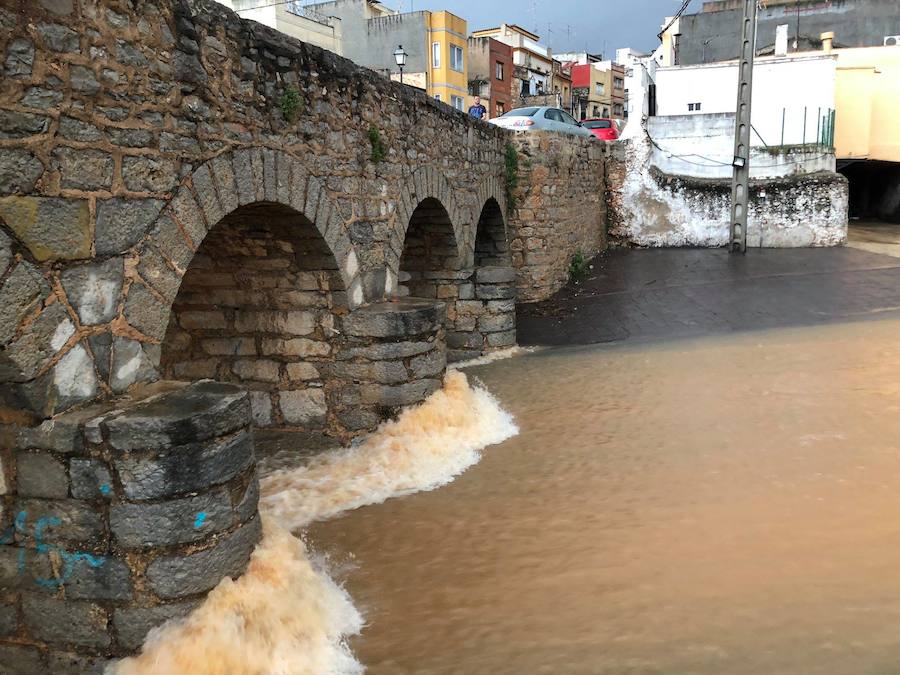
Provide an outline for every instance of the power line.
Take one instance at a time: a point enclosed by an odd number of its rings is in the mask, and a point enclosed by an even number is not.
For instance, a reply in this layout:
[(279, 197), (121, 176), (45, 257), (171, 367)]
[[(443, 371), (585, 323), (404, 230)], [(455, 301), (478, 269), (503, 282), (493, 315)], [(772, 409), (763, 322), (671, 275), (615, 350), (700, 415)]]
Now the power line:
[(662, 30), (658, 35), (658, 39), (662, 42), (662, 37), (665, 32), (677, 21), (686, 9), (690, 3), (690, 0), (684, 0), (679, 10), (672, 19)]

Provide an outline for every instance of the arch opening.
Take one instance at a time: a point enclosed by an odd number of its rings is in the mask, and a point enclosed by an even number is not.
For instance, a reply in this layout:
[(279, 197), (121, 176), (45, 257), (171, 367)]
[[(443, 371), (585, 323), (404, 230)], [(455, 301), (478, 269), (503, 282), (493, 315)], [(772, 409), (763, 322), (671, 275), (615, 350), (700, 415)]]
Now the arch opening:
[(495, 198), (489, 198), (485, 203), (482, 209), (477, 226), (476, 232), (474, 256), (475, 267), (494, 266), (511, 267), (510, 249), (507, 241), (505, 225), (501, 208)]
[(340, 338), (334, 326), (339, 316), (347, 312), (347, 294), (334, 256), (314, 224), (295, 210), (277, 203), (255, 202), (232, 211), (209, 231), (186, 271), (173, 305), (162, 349), (161, 370), (165, 377), (176, 379), (208, 378), (241, 384), (250, 391), (254, 424), (259, 427), (277, 427), (339, 435), (332, 404), (338, 384), (328, 378)]
[(456, 239), (448, 212), (438, 199), (427, 198), (418, 204), (410, 218), (400, 262), (398, 295), (410, 295), (414, 297), (446, 300), (457, 297), (461, 263)]

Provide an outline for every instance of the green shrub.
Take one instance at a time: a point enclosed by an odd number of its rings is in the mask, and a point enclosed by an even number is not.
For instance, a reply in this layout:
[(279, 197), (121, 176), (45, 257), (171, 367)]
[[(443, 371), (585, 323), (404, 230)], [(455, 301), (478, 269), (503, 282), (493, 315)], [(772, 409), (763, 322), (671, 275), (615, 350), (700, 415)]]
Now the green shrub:
[(581, 251), (577, 251), (573, 256), (570, 262), (569, 273), (569, 283), (577, 283), (585, 277), (589, 269), (589, 264)]
[(285, 120), (291, 123), (295, 122), (301, 109), (301, 99), (299, 91), (294, 87), (291, 86), (286, 88), (284, 92), (278, 101), (278, 105)]
[(379, 163), (385, 159), (387, 155), (380, 133), (377, 127), (371, 125), (368, 131), (368, 136), (371, 146), (371, 154), (370, 158), (373, 163)]

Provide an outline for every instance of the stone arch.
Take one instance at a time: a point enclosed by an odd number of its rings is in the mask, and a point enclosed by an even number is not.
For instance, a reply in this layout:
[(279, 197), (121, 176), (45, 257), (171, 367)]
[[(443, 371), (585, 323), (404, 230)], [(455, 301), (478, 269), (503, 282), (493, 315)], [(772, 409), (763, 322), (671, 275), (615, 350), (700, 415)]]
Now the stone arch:
[(332, 414), (331, 399), (338, 394), (330, 376), (335, 355), (340, 349), (337, 326), (341, 315), (365, 302), (357, 254), (348, 236), (338, 209), (324, 191), (322, 180), (310, 175), (305, 166), (288, 154), (266, 148), (247, 148), (220, 155), (196, 168), (161, 213), (147, 238), (138, 246), (136, 271), (125, 300), (125, 317), (129, 326), (159, 344), (153, 364), (166, 376), (184, 380), (205, 377), (240, 383), (251, 391), (255, 424), (342, 433)]
[(402, 182), (390, 240), (386, 253), (386, 271), (385, 294), (389, 296), (394, 294), (397, 289), (397, 277), (410, 220), (418, 206), (430, 198), (439, 202), (446, 212), (452, 229), (460, 260), (464, 265), (466, 258), (465, 254), (469, 223), (465, 210), (461, 209), (449, 183), (437, 167), (426, 165), (416, 170)]
[(475, 210), (469, 220), (473, 225), (471, 235), (466, 241), (466, 256), (467, 264), (471, 266), (475, 264), (474, 255), (479, 221), (482, 216), (485, 206), (489, 200), (493, 200), (499, 208), (508, 242), (508, 226), (507, 203), (505, 191), (501, 181), (495, 175), (479, 182)]

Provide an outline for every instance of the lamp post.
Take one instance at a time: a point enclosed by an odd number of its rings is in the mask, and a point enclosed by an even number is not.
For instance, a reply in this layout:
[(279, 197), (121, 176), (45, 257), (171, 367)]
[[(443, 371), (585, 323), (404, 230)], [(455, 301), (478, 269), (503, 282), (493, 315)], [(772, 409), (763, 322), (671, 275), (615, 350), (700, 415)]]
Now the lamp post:
[(400, 83), (403, 84), (403, 69), (406, 64), (408, 54), (404, 50), (402, 45), (398, 45), (398, 48), (392, 53), (398, 66), (400, 71)]

